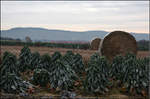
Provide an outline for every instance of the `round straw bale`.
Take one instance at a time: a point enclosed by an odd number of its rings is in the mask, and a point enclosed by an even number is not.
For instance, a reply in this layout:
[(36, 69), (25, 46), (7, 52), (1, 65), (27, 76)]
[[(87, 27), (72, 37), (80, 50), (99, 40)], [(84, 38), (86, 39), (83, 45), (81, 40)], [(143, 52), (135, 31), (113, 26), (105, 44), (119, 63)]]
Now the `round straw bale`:
[(101, 55), (102, 55), (106, 56), (111, 62), (115, 56), (121, 54), (119, 55), (124, 55), (129, 52), (130, 53), (132, 53), (136, 55), (137, 53), (137, 46), (135, 38), (130, 34), (126, 32), (122, 31), (116, 31), (112, 32), (105, 36), (103, 40), (100, 44), (100, 50), (99, 48)]
[(90, 47), (91, 45), (91, 50), (98, 50), (101, 40), (101, 39), (97, 37), (98, 38), (94, 38), (91, 42)]

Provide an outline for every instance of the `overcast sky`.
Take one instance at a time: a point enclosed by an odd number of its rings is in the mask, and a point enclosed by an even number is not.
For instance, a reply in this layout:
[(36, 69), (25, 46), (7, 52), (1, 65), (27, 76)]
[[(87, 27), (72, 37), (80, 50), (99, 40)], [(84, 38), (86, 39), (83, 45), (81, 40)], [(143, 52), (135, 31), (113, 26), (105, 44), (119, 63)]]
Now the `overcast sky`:
[(41, 27), (51, 29), (71, 30), (76, 31), (98, 30), (112, 31), (115, 30), (123, 30), (129, 32), (145, 33), (149, 33), (149, 2), (147, 1), (93, 1), (71, 1), (61, 1), (63, 2), (57, 1), (6, 1), (2, 1), (1, 5), (1, 24), (2, 29), (7, 29), (15, 27)]

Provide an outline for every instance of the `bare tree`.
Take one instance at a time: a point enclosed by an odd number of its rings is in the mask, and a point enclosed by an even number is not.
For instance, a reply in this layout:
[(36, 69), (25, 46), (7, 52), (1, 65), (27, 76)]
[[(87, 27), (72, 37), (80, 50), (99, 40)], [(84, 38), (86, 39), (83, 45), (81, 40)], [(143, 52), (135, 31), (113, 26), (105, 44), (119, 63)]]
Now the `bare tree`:
[(27, 42), (32, 42), (31, 38), (28, 36), (27, 35), (25, 39), (26, 41)]

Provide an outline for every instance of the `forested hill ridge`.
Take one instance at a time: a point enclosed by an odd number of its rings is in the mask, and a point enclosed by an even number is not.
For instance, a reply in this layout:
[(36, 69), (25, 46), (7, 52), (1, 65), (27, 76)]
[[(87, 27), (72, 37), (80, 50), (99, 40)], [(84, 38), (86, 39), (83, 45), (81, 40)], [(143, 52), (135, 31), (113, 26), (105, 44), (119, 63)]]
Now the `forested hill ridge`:
[[(15, 39), (19, 39), (24, 40), (26, 36), (28, 36), (33, 40), (38, 40), (42, 41), (51, 40), (56, 40), (73, 41), (78, 41), (76, 40), (83, 41), (89, 41), (94, 38), (92, 37), (97, 37), (104, 38), (104, 36), (108, 33), (110, 32), (100, 30), (90, 31), (79, 32), (75, 31), (58, 30), (51, 29), (39, 28), (35, 28), (29, 27), (25, 28), (17, 27), (18, 28), (14, 28), (7, 30), (1, 30), (1, 37), (7, 37)], [(149, 40), (149, 34), (143, 33), (131, 33), (136, 39), (137, 41), (142, 40)]]

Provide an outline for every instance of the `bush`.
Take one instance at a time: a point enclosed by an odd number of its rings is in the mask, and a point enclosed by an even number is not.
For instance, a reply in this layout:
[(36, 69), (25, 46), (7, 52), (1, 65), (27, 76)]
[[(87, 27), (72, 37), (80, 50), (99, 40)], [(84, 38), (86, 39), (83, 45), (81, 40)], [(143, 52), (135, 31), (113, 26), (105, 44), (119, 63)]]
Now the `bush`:
[(55, 62), (52, 66), (52, 68), (50, 72), (50, 82), (51, 88), (55, 89), (58, 88), (62, 90), (69, 90), (73, 88), (74, 84), (74, 83), (77, 79), (77, 77), (74, 71), (75, 70), (71, 70), (73, 69), (62, 61), (62, 56), (61, 58), (56, 60)]
[(35, 69), (34, 72), (32, 79), (32, 80), (35, 85), (39, 85), (43, 87), (47, 87), (45, 86), (49, 83), (50, 75), (49, 77), (49, 72), (47, 70), (43, 69)]
[(122, 65), (125, 60), (125, 58), (123, 56), (119, 55), (115, 57), (114, 58), (112, 64), (111, 63), (110, 77), (115, 79), (116, 80), (120, 80), (122, 77), (121, 72), (122, 74), (123, 67), (124, 69), (123, 65)]
[(51, 67), (51, 61), (52, 63), (51, 58), (48, 54), (45, 54), (41, 56), (39, 64), (37, 68), (43, 69), (47, 69), (46, 70), (50, 71)]
[(14, 93), (12, 94), (20, 93), (24, 93), (31, 87), (35, 87), (33, 85), (28, 82), (24, 81), (13, 73), (7, 73), (6, 75), (2, 76), (1, 80), (2, 79), (0, 82), (0, 86), (1, 90), (5, 92), (6, 93)]
[(75, 54), (71, 51), (66, 51), (68, 52), (64, 55), (63, 59), (65, 60), (62, 60), (66, 63), (64, 64), (68, 64), (70, 67), (71, 65), (71, 68), (77, 73), (75, 74), (81, 75), (84, 70), (84, 64), (82, 58), (83, 57), (79, 54)]
[(29, 50), (28, 46), (24, 46), (24, 47), (21, 51), (20, 55), (19, 56), (19, 69), (22, 73), (23, 72), (29, 69), (32, 69), (31, 65), (31, 61), (32, 55), (30, 49)]
[(108, 78), (108, 72), (109, 66), (107, 61), (105, 57), (101, 56), (100, 57), (97, 53), (93, 55), (92, 55), (88, 64), (87, 70), (86, 71), (87, 75), (84, 83), (84, 88), (86, 92), (91, 93), (96, 93), (105, 94), (103, 93), (108, 92), (109, 81)]
[(149, 75), (145, 73), (147, 72), (143, 70), (141, 64), (142, 63), (138, 60), (134, 58), (131, 58), (127, 60), (123, 63), (123, 67), (124, 66), (126, 67), (122, 73), (123, 78), (121, 80), (123, 83), (123, 87), (126, 88), (127, 92), (134, 94), (141, 94), (143, 90), (144, 91), (146, 92), (146, 89), (148, 89), (148, 77), (145, 75)]
[(76, 73), (80, 76), (81, 76), (81, 75), (85, 70), (85, 69), (82, 57), (80, 54), (75, 54), (73, 61), (72, 67), (73, 71), (74, 69)]
[(61, 58), (62, 56), (60, 52), (58, 51), (56, 51), (52, 56), (52, 62), (54, 63), (56, 60)]
[(31, 70), (33, 70), (38, 67), (38, 66), (40, 62), (40, 56), (39, 52), (35, 52), (33, 53), (32, 53), (30, 62), (31, 60), (30, 64), (31, 63), (30, 69), (31, 67)]
[(19, 76), (19, 72), (17, 66), (17, 60), (16, 56), (9, 52), (5, 52), (3, 56), (3, 60), (1, 65), (0, 68), (1, 76), (6, 75), (8, 73), (13, 73)]
[[(149, 77), (148, 74), (149, 76), (148, 67), (148, 60), (150, 60), (146, 58), (144, 59), (137, 59), (135, 55), (130, 53), (128, 53), (124, 56), (126, 57), (118, 56), (115, 58), (114, 59), (112, 66), (113, 66), (112, 68), (112, 72), (116, 79), (121, 81), (121, 85), (122, 89), (123, 89), (127, 92), (135, 95), (136, 94), (143, 94), (143, 95), (148, 92), (148, 86), (149, 86), (148, 82)], [(115, 72), (117, 73), (114, 73)]]

